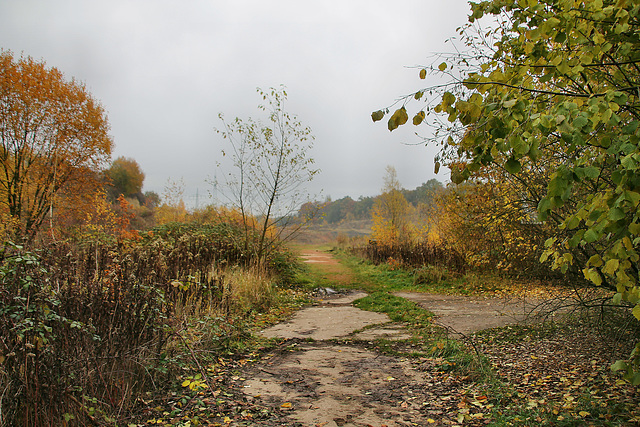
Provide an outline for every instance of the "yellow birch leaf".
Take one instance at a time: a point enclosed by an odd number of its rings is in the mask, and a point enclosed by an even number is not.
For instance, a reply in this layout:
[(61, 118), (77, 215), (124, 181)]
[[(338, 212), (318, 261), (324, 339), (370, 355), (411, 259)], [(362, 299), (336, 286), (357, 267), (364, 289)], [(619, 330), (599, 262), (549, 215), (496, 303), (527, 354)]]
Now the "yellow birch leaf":
[(384, 116), (384, 112), (381, 110), (380, 110), (373, 112), (371, 115), (373, 122), (374, 122), (381, 120)]

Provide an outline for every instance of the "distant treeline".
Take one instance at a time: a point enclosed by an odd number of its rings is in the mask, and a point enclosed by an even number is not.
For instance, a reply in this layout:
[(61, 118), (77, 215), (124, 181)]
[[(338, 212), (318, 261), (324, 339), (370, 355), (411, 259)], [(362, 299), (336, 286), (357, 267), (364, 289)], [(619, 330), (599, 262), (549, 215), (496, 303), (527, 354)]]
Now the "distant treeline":
[[(299, 211), (299, 217), (311, 217), (313, 222), (320, 223), (324, 222), (332, 224), (347, 220), (362, 220), (371, 218), (371, 210), (376, 197), (366, 197), (360, 196), (357, 201), (348, 196), (342, 198), (334, 201), (329, 196), (325, 202), (316, 201), (307, 203), (302, 206)], [(401, 189), (401, 191), (408, 202), (416, 208), (422, 205), (431, 206), (434, 202), (435, 195), (443, 189), (443, 184), (436, 179), (432, 179), (412, 190)]]

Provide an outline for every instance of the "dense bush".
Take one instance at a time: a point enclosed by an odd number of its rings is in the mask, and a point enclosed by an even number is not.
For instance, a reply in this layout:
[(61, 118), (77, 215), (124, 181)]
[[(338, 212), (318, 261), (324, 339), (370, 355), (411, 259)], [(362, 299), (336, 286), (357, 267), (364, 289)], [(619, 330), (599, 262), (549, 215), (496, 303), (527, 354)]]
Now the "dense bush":
[(464, 273), (468, 267), (463, 255), (459, 253), (454, 249), (446, 246), (425, 241), (416, 243), (409, 243), (393, 245), (387, 245), (373, 241), (368, 244), (352, 248), (352, 252), (376, 264), (384, 263), (392, 260), (405, 266), (415, 268), (427, 265), (445, 267), (453, 272), (460, 273)]
[(163, 363), (168, 345), (175, 349), (175, 336), (180, 318), (209, 310), (223, 316), (254, 310), (266, 310), (274, 298), (269, 277), (274, 273), (290, 274), (292, 258), (282, 250), (269, 263), (273, 271), (265, 271), (259, 283), (241, 283), (237, 273), (229, 274), (223, 272), (235, 266), (248, 266), (252, 261), (241, 249), (238, 238), (240, 230), (227, 224), (206, 225), (168, 224), (144, 235), (142, 240), (116, 243), (86, 242), (67, 242), (53, 244), (36, 252), (7, 242), (0, 254), (0, 387), (2, 391), (0, 425), (62, 425), (65, 419), (79, 425), (114, 421), (117, 414), (125, 414), (132, 410), (136, 396), (166, 378), (167, 371)]

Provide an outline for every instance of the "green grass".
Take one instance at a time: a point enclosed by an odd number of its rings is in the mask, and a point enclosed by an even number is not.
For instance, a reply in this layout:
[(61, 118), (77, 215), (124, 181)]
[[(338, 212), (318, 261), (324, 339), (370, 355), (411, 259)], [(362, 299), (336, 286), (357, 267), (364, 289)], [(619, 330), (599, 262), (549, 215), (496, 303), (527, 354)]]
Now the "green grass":
[(422, 308), (418, 304), (400, 297), (395, 296), (385, 292), (378, 291), (371, 294), (366, 297), (356, 300), (353, 304), (358, 308), (369, 311), (373, 311), (387, 314), (392, 321), (406, 323), (416, 330), (431, 330), (433, 313)]
[[(441, 370), (460, 372), (478, 377), (480, 372), (485, 376), (488, 371), (486, 359), (480, 357), (462, 343), (447, 337), (446, 332), (432, 322), (434, 314), (412, 301), (393, 295), (394, 292), (413, 291), (434, 292), (434, 286), (416, 285), (414, 272), (400, 269), (392, 269), (385, 265), (374, 265), (361, 259), (342, 252), (337, 252), (333, 255), (352, 272), (354, 278), (352, 282), (341, 285), (341, 289), (357, 289), (368, 293), (369, 295), (354, 302), (355, 307), (365, 310), (388, 314), (391, 321), (405, 324), (413, 335), (409, 347), (403, 350), (403, 343), (395, 342), (382, 339), (376, 340), (376, 345), (379, 350), (387, 354), (401, 355), (407, 357), (433, 357), (442, 359)], [(303, 275), (306, 287), (335, 287), (318, 267), (310, 266)]]
[(368, 293), (383, 292), (387, 293), (405, 291), (442, 293), (447, 294), (471, 294), (480, 287), (479, 281), (475, 275), (467, 275), (459, 277), (445, 272), (445, 280), (428, 280), (429, 276), (422, 270), (407, 270), (399, 268), (393, 268), (385, 264), (375, 265), (358, 257), (350, 255), (341, 251), (336, 251), (332, 254), (354, 275), (354, 279), (348, 283), (342, 283), (338, 286), (332, 279), (331, 274), (327, 274), (322, 268), (312, 264), (306, 265), (305, 271), (298, 275), (297, 284), (304, 289), (311, 289), (319, 287), (328, 287), (344, 289), (357, 289)]
[(392, 292), (413, 289), (413, 276), (411, 272), (400, 269), (391, 269), (384, 265), (377, 266), (354, 256), (349, 255), (343, 252), (338, 252), (333, 255), (338, 258), (342, 264), (349, 268), (355, 276), (355, 280), (351, 287), (371, 293), (376, 292)]
[(367, 260), (342, 252), (337, 252), (333, 254), (356, 275), (356, 280), (352, 287), (368, 292), (384, 291), (389, 292), (409, 291), (414, 292), (425, 292), (441, 294), (469, 295), (476, 294), (492, 293), (499, 288), (496, 282), (499, 278), (488, 276), (479, 276), (473, 273), (461, 275), (450, 272), (445, 267), (428, 266), (417, 269), (405, 269), (392, 267), (387, 264), (375, 265)]

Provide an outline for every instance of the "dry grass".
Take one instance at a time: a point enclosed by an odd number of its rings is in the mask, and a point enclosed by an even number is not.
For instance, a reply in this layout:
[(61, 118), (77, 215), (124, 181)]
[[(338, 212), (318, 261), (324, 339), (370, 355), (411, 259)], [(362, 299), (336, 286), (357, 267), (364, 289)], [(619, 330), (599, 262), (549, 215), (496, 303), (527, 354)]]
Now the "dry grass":
[(234, 267), (225, 271), (223, 274), (225, 286), (225, 290), (228, 294), (227, 297), (232, 307), (241, 312), (246, 312), (251, 310), (258, 311), (265, 311), (277, 301), (277, 290), (271, 274), (263, 269), (258, 267), (252, 267), (245, 269), (238, 267)]

